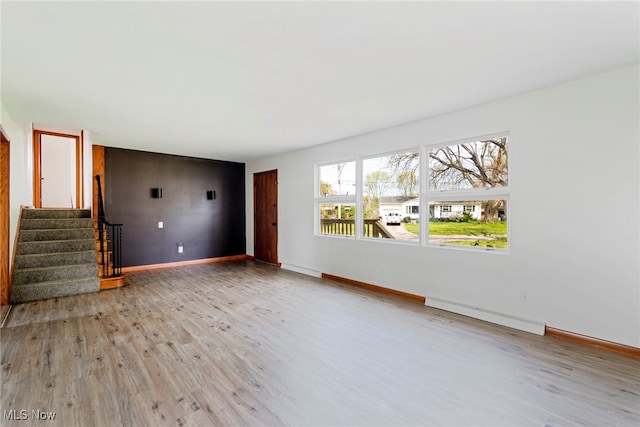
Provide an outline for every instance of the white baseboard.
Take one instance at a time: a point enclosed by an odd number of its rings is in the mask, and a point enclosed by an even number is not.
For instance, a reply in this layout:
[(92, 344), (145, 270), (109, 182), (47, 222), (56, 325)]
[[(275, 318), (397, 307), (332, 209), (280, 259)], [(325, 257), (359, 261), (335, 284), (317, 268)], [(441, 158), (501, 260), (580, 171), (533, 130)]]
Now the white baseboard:
[(542, 336), (545, 334), (545, 323), (519, 318), (495, 312), (484, 310), (480, 308), (457, 303), (443, 300), (435, 298), (427, 297), (425, 305), (431, 307), (489, 322), (516, 329)]
[(291, 271), (299, 273), (318, 278), (322, 278), (321, 272), (298, 266), (284, 263), (282, 263), (281, 268)]

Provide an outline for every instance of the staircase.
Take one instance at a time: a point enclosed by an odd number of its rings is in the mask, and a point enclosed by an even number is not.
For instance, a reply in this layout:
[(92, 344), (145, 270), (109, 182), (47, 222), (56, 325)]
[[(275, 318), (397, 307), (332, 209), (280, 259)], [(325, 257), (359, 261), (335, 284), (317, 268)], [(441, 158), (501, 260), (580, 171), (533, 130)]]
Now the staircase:
[(96, 175), (97, 213), (97, 220), (94, 222), (98, 269), (100, 280), (100, 290), (118, 288), (126, 285), (126, 275), (122, 274), (122, 224), (113, 224), (105, 220), (105, 214), (100, 175)]
[[(94, 221), (95, 247), (97, 254), (98, 273), (100, 284), (100, 290), (119, 288), (125, 286), (126, 282), (126, 275), (122, 274), (121, 269), (113, 264), (114, 256), (113, 251), (108, 248), (120, 242), (112, 242), (107, 229), (105, 228), (102, 233), (102, 244), (100, 241), (100, 229), (97, 221)], [(120, 239), (120, 235), (116, 235), (116, 239)]]
[(98, 291), (100, 287), (98, 273), (96, 243), (90, 210), (70, 209), (34, 209), (22, 208), (13, 274), (13, 282), (11, 290), (11, 303), (18, 303)]

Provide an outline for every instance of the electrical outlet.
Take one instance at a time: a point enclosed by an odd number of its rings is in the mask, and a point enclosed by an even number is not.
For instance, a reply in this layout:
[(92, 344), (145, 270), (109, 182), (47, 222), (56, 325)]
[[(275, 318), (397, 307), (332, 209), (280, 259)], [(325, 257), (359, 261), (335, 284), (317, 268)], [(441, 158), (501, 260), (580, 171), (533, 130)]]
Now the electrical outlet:
[(521, 294), (521, 300), (524, 302), (529, 302), (530, 296), (528, 291), (527, 290), (523, 290)]
[(158, 222), (158, 228), (161, 229), (163, 228), (163, 222)]
[(184, 252), (184, 248), (183, 245), (178, 245), (178, 253), (182, 253)]

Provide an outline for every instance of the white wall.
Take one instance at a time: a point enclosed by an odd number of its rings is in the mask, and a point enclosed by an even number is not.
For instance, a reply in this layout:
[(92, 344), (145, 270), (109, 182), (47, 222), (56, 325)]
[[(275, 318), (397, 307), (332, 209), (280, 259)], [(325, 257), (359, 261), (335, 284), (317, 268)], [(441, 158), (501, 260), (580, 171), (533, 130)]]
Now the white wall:
[(94, 145), (94, 136), (92, 132), (84, 130), (82, 131), (83, 139), (83, 202), (82, 206), (87, 209), (92, 208), (93, 198), (93, 183), (95, 178), (93, 174), (92, 146)]
[(15, 234), (21, 205), (32, 205), (32, 160), (32, 156), (30, 124), (15, 122), (9, 115), (3, 106), (0, 103), (1, 111), (0, 122), (4, 128), (10, 141), (10, 254), (13, 254), (13, 249), (15, 238)]
[[(32, 128), (66, 133), (79, 136), (80, 131), (41, 125), (34, 125), (30, 122), (17, 122), (13, 120), (2, 104), (0, 104), (0, 122), (4, 128), (10, 140), (10, 253), (13, 254), (13, 248), (18, 219), (21, 206), (33, 206), (33, 157)], [(90, 132), (84, 131), (84, 145), (83, 162), (84, 177), (83, 181), (84, 189), (84, 207), (91, 208), (93, 186), (92, 167), (92, 150), (93, 136)]]
[[(314, 274), (323, 272), (445, 301), (478, 308), (482, 311), (545, 323), (549, 326), (640, 348), (640, 195), (639, 66), (634, 66), (409, 124), (247, 163), (247, 248), (251, 255), (253, 246), (253, 173), (275, 168), (279, 173), (279, 258), (284, 267)], [(418, 247), (407, 244), (314, 236), (314, 163), (375, 154), (424, 144), (449, 141), (498, 132), (510, 130), (510, 254), (502, 254), (433, 247)]]

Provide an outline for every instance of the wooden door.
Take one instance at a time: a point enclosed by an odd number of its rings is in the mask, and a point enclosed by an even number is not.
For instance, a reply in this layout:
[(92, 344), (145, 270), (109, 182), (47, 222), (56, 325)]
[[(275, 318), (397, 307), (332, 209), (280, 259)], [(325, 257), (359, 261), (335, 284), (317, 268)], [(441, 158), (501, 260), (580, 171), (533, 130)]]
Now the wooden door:
[(52, 207), (81, 208), (83, 203), (82, 186), (82, 140), (80, 136), (63, 134), (45, 131), (35, 130), (33, 139), (34, 145), (34, 204), (35, 208)]
[(9, 169), (10, 165), (10, 154), (9, 141), (0, 125), (0, 218), (0, 305), (4, 306), (10, 303), (9, 263), (10, 263), (9, 249), (10, 221), (10, 198), (9, 191), (10, 187), (9, 183), (10, 179)]
[(278, 237), (278, 225), (277, 170), (265, 171), (267, 172), (254, 173), (254, 186), (253, 190), (254, 198), (254, 257), (256, 260), (278, 265), (277, 249)]

